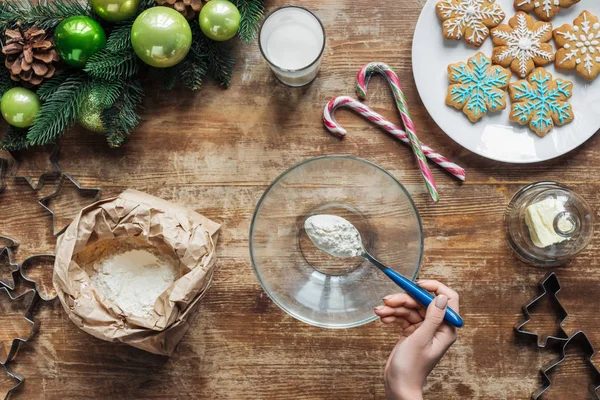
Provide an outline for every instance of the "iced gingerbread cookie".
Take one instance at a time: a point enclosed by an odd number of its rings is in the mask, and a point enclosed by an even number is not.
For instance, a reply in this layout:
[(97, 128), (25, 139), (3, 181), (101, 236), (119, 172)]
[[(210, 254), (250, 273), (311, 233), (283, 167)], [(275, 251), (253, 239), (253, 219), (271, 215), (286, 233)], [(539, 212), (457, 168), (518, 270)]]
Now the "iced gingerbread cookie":
[(518, 11), (523, 11), (527, 13), (533, 12), (538, 18), (544, 21), (549, 21), (559, 13), (561, 8), (568, 8), (580, 1), (581, 0), (514, 0), (514, 8)]
[(564, 25), (557, 29), (553, 33), (556, 44), (559, 48), (556, 54), (556, 60), (555, 64), (557, 68), (570, 70), (575, 69), (578, 74), (589, 80), (595, 79), (600, 72), (600, 23), (598, 17), (585, 9), (575, 21), (573, 25)]
[(510, 117), (511, 121), (524, 125), (529, 124), (530, 129), (543, 138), (556, 125), (561, 126), (571, 122), (575, 118), (571, 105), (567, 102), (572, 95), (573, 83), (560, 79), (554, 80), (552, 75), (542, 67), (534, 70), (529, 76), (527, 80), (520, 80), (509, 85), (509, 93), (513, 103)]
[(493, 64), (481, 51), (464, 63), (457, 63), (448, 65), (448, 72), (450, 85), (447, 92), (446, 104), (463, 111), (471, 122), (476, 122), (490, 111), (498, 111), (506, 108), (507, 97), (505, 89), (508, 85), (512, 74), (508, 69)]
[(508, 25), (504, 24), (499, 26), (491, 31), (492, 40), (495, 47), (492, 54), (492, 62), (506, 67), (510, 67), (513, 72), (522, 78), (526, 78), (529, 73), (534, 70), (536, 66), (542, 66), (548, 64), (554, 60), (554, 51), (552, 45), (548, 43), (552, 37), (552, 24), (548, 22), (535, 21), (532, 17), (525, 13), (520, 11), (510, 20)]
[(493, 0), (441, 0), (436, 5), (436, 10), (439, 18), (443, 23), (443, 34), (445, 38), (453, 40), (459, 40), (464, 37), (466, 42), (478, 47), (481, 46), (490, 33), (490, 29), (499, 25), (505, 19), (505, 14), (499, 5)]

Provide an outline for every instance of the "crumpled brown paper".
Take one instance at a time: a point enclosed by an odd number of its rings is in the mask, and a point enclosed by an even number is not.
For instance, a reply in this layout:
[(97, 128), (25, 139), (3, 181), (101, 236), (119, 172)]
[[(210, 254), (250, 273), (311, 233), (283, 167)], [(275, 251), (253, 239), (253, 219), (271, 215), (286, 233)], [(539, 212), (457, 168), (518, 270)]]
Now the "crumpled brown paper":
[[(201, 298), (210, 285), (215, 266), (215, 246), (220, 225), (191, 210), (134, 190), (128, 190), (115, 198), (100, 201), (83, 209), (58, 240), (54, 270), (53, 283), (61, 302), (69, 317), (79, 328), (98, 338), (112, 342), (121, 342), (156, 354), (171, 355), (188, 329)], [(166, 246), (179, 258), (184, 274), (160, 296), (154, 307), (155, 315), (152, 320), (128, 315), (111, 301), (103, 301), (91, 284), (90, 275), (72, 259), (87, 246), (98, 241), (125, 237), (138, 237), (157, 247)]]

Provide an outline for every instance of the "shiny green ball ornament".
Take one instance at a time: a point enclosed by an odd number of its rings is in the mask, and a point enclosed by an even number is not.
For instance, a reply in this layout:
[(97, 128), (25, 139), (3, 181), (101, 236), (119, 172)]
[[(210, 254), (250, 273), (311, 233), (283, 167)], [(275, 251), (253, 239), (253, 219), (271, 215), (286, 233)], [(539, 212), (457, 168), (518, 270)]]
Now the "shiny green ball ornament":
[(140, 0), (91, 0), (91, 4), (92, 8), (97, 15), (104, 20), (110, 22), (120, 22), (129, 19), (135, 15), (140, 5)]
[(33, 92), (25, 88), (17, 87), (18, 88), (13, 88), (4, 93), (0, 105), (1, 112), (5, 120), (11, 125), (20, 128), (26, 128), (33, 125), (41, 107), (41, 103), (39, 97)]
[(158, 6), (146, 10), (137, 17), (132, 27), (131, 34), (131, 42), (134, 50), (138, 57), (145, 63), (153, 67), (162, 68), (172, 67), (182, 61), (188, 53), (190, 49), (192, 41), (192, 33), (188, 21), (177, 11), (171, 8)]
[(211, 0), (201, 8), (199, 17), (199, 21), (202, 32), (209, 38), (216, 41), (225, 41), (233, 38), (236, 34), (239, 28), (241, 17), (239, 11), (235, 5), (226, 0)]
[(90, 131), (98, 133), (104, 133), (103, 123), (101, 118), (104, 108), (98, 95), (92, 91), (86, 97), (83, 101), (77, 118), (77, 121), (81, 126)]
[(58, 25), (55, 31), (55, 46), (59, 53), (63, 61), (72, 66), (79, 67), (84, 67), (88, 59), (106, 46), (106, 35), (102, 27), (95, 21), (91, 18), (86, 16), (74, 16), (66, 19)]

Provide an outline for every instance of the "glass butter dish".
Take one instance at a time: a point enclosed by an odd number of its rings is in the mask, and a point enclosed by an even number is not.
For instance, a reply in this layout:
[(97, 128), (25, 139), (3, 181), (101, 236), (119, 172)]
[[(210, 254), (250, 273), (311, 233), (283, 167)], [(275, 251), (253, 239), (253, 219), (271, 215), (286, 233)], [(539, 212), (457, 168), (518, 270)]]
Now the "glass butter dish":
[(504, 220), (506, 237), (511, 248), (521, 260), (539, 266), (558, 266), (566, 263), (585, 248), (589, 243), (593, 235), (593, 213), (588, 203), (580, 196), (564, 185), (554, 182), (537, 182), (520, 189), (511, 200), (505, 213)]

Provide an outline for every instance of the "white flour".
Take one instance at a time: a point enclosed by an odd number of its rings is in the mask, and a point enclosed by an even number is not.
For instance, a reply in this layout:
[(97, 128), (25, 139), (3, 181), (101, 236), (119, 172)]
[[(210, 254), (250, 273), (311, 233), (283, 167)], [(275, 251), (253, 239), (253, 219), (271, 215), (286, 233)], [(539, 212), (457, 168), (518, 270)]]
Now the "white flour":
[(333, 215), (322, 214), (324, 215), (315, 215), (308, 218), (305, 222), (305, 229), (307, 234), (317, 248), (335, 257), (339, 257), (343, 258), (360, 256), (363, 252), (363, 248), (361, 238), (357, 229), (348, 221), (343, 218)]
[(97, 261), (92, 265), (93, 273), (91, 277), (92, 284), (101, 295), (113, 301), (124, 311), (139, 317), (151, 317), (155, 302), (160, 295), (179, 277), (178, 267), (169, 259), (157, 256), (148, 251), (139, 249), (124, 252)]

